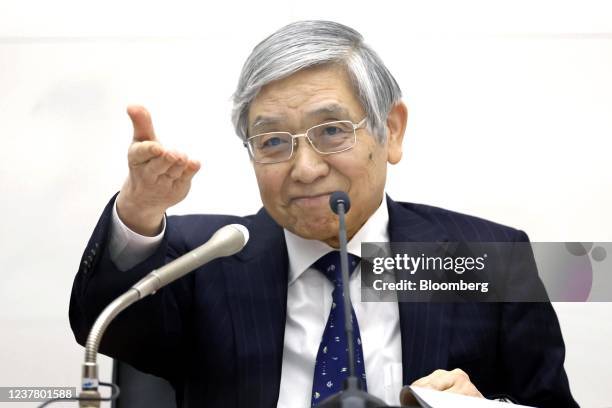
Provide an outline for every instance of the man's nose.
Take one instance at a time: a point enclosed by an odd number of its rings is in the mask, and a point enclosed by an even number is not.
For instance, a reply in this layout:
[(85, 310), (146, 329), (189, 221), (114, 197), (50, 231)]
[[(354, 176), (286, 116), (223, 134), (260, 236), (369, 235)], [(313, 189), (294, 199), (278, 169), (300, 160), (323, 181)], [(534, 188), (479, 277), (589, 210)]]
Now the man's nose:
[(305, 137), (296, 138), (296, 144), (294, 147), (294, 154), (291, 172), (291, 177), (293, 181), (304, 183), (312, 183), (318, 179), (327, 175), (330, 169), (328, 163), (324, 160), (323, 156), (319, 154)]

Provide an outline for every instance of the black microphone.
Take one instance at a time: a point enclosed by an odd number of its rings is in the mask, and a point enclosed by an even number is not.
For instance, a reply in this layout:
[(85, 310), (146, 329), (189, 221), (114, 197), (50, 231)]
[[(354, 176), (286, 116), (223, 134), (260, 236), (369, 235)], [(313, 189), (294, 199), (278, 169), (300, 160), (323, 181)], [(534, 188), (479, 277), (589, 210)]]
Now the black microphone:
[(343, 213), (345, 214), (349, 212), (351, 204), (348, 194), (342, 191), (336, 191), (331, 194), (329, 203), (331, 208), (334, 213), (339, 215), (340, 208), (339, 207), (341, 203), (343, 206)]
[(339, 233), (340, 255), (341, 272), (343, 288), (345, 331), (347, 336), (348, 350), (349, 376), (356, 377), (356, 373), (354, 349), (354, 337), (351, 310), (352, 306), (350, 296), (348, 264), (347, 243), (345, 219), (345, 215), (350, 209), (350, 200), (347, 193), (340, 191), (336, 191), (331, 194), (329, 203), (332, 211), (339, 216)]
[(350, 298), (347, 246), (347, 239), (345, 217), (350, 208), (350, 200), (347, 193), (340, 191), (336, 191), (331, 194), (330, 199), (330, 206), (333, 212), (337, 214), (339, 218), (339, 236), (340, 256), (341, 276), (343, 293), (344, 309), (345, 330), (347, 338), (348, 347), (349, 377), (344, 381), (343, 390), (323, 400), (317, 407), (322, 408), (369, 408), (384, 407), (387, 405), (383, 401), (373, 396), (362, 390), (362, 384), (360, 379), (356, 375), (354, 343), (353, 341), (354, 337), (351, 311), (352, 305)]

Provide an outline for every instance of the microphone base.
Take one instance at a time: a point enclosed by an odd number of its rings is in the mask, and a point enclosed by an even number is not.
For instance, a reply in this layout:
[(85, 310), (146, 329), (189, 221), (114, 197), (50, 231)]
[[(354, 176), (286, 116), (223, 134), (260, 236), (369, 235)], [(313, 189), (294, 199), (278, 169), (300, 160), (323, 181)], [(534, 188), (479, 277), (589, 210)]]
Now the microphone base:
[(82, 390), (79, 395), (79, 398), (85, 398), (79, 401), (79, 408), (101, 408), (101, 403), (100, 399), (101, 397), (100, 393), (96, 390)]
[(316, 405), (316, 408), (370, 408), (387, 407), (387, 405), (381, 400), (360, 389), (359, 380), (354, 377), (350, 377), (345, 380), (343, 390), (327, 398), (320, 403)]

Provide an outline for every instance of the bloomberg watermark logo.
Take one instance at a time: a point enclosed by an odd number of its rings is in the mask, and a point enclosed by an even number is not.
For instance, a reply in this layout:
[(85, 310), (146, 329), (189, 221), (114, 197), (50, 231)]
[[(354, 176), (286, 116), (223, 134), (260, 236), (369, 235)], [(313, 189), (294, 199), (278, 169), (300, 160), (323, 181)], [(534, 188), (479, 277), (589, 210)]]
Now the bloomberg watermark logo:
[(518, 242), (448, 242), (373, 243), (362, 243), (361, 280), (361, 301), (440, 302), (543, 302), (554, 301), (573, 302), (596, 301), (612, 301), (612, 258), (605, 255), (612, 252), (612, 243)]
[[(412, 275), (422, 272), (437, 271), (451, 272), (460, 275), (474, 271), (483, 271), (486, 267), (487, 253), (480, 256), (428, 256), (424, 253), (414, 256), (404, 253), (388, 257), (382, 256), (372, 258), (372, 274), (379, 275), (386, 271), (404, 271)], [(416, 281), (405, 279), (394, 282), (385, 282), (382, 278), (372, 281), (373, 289), (379, 291), (427, 291), (431, 292), (446, 291), (479, 291), (483, 293), (488, 293), (489, 282), (467, 282), (463, 280), (456, 282), (440, 282), (429, 279), (420, 279)]]

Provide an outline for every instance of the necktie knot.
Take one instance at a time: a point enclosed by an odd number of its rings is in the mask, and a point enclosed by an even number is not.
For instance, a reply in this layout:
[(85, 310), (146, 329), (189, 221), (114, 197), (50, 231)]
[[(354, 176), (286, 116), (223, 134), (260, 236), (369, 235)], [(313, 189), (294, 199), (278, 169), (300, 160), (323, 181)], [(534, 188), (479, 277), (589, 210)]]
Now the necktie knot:
[[(313, 265), (313, 267), (325, 275), (332, 283), (339, 284), (341, 283), (341, 276), (340, 251), (332, 251), (319, 258)], [(360, 259), (358, 256), (348, 253), (348, 262), (349, 276), (355, 271), (356, 267), (359, 263)]]

